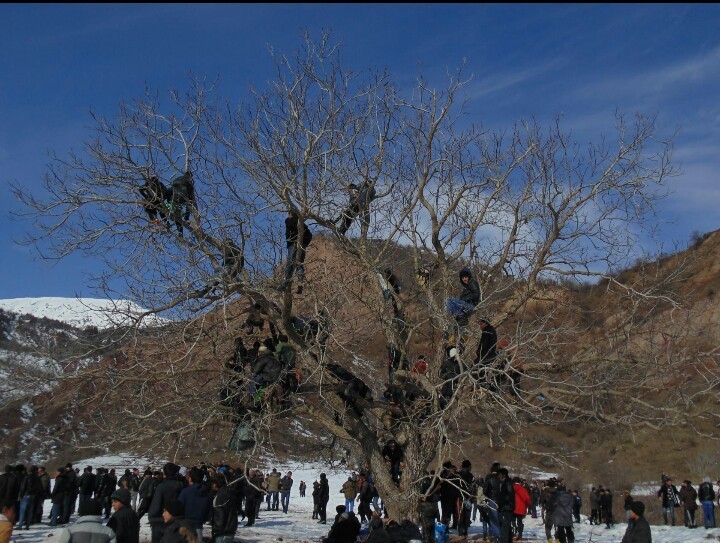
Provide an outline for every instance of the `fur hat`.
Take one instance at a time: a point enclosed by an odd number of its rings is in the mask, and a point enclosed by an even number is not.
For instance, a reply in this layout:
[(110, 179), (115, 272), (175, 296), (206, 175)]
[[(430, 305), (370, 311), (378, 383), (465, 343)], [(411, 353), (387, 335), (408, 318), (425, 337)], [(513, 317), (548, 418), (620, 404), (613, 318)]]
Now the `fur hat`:
[(643, 502), (639, 501), (634, 501), (631, 506), (630, 508), (632, 512), (639, 516), (643, 516), (645, 510), (645, 506)]

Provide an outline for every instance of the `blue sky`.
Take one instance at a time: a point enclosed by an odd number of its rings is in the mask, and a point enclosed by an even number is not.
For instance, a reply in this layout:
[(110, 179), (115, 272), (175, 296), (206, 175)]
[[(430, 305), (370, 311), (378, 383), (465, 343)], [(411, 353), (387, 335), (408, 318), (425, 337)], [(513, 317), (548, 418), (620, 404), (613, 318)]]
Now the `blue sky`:
[(246, 99), (250, 86), (261, 88), (274, 74), (267, 47), (290, 52), (298, 48), (304, 29), (316, 34), (329, 28), (342, 44), (346, 65), (359, 69), (387, 67), (398, 82), (410, 84), (420, 72), (439, 83), (465, 59), (473, 80), (467, 89), (471, 118), (489, 128), (510, 128), (515, 121), (533, 117), (543, 123), (562, 113), (563, 124), (581, 142), (597, 141), (602, 134), (612, 135), (616, 112), (656, 114), (662, 133), (675, 136), (674, 163), (683, 173), (669, 183), (671, 194), (659, 207), (660, 238), (666, 251), (685, 246), (692, 232), (720, 229), (720, 5), (472, 5), (468, 4), (242, 5), (114, 5), (1, 5), (0, 30), (3, 42), (0, 58), (0, 250), (0, 297), (92, 295), (84, 276), (100, 264), (79, 254), (56, 264), (40, 259), (31, 249), (13, 243), (33, 226), (9, 218), (17, 206), (6, 186), (13, 181), (38, 191), (51, 150), (62, 156), (91, 136), (90, 110), (113, 118), (120, 103), (141, 95), (146, 86), (165, 92), (188, 84), (188, 74), (219, 80), (220, 93), (239, 103)]

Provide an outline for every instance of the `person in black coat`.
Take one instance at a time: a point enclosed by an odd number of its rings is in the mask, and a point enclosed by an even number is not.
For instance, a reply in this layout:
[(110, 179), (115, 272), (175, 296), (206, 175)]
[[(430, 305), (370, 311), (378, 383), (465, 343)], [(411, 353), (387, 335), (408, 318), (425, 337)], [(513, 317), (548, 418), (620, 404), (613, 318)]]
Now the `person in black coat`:
[(173, 219), (175, 223), (179, 236), (183, 237), (183, 221), (188, 222), (191, 212), (195, 207), (195, 200), (194, 181), (192, 172), (188, 171), (172, 180), (172, 187), (171, 206)]
[(460, 486), (460, 513), (458, 525), (458, 535), (463, 536), (467, 536), (471, 520), (472, 505), (474, 498), (474, 477), (471, 471), (472, 467), (470, 460), (463, 460), (461, 467), (458, 473)]
[(56, 473), (53, 488), (51, 494), (52, 507), (51, 510), (50, 526), (57, 526), (58, 520), (62, 521), (62, 514), (66, 493), (69, 491), (65, 468), (61, 466)]
[(298, 245), (299, 229), (299, 218), (297, 212), (293, 211), (289, 211), (285, 223), (285, 234), (287, 253), (287, 260), (284, 273), (285, 279), (284, 286), (289, 286), (294, 272), (296, 274), (299, 282), (297, 293), (301, 295), (305, 278), (304, 262), (306, 254), (306, 250), (312, 240), (313, 235), (307, 225), (303, 223), (303, 235)]
[(500, 543), (510, 543), (512, 540), (512, 526), (515, 504), (515, 500), (514, 489), (512, 481), (509, 477), (507, 468), (499, 468), (497, 473), (500, 484), (498, 492), (497, 504), (500, 524)]
[(114, 491), (111, 496), (111, 502), (114, 512), (106, 525), (116, 533), (117, 543), (139, 543), (139, 538), (140, 524), (137, 516), (131, 507), (131, 494), (129, 490), (121, 488)]
[(652, 539), (650, 525), (644, 517), (644, 513), (645, 507), (643, 502), (635, 501), (632, 505), (630, 511), (631, 523), (629, 523), (621, 543), (652, 543)]
[(262, 489), (263, 479), (257, 471), (252, 469), (248, 471), (247, 483), (244, 487), (245, 503), (245, 513), (247, 517), (247, 522), (244, 526), (253, 526), (255, 521), (262, 496)]
[(457, 529), (459, 522), (460, 480), (455, 467), (450, 461), (446, 461), (443, 465), (443, 469), (440, 474), (440, 500), (442, 516), (440, 521), (447, 526), (449, 526), (453, 529)]
[(197, 539), (194, 528), (184, 517), (184, 507), (182, 503), (177, 500), (171, 500), (163, 506), (163, 510), (162, 517), (164, 521), (162, 538), (160, 540), (161, 543), (196, 543)]
[(318, 496), (318, 509), (319, 523), (326, 524), (326, 510), (329, 499), (330, 492), (327, 477), (325, 473), (320, 473), (320, 480)]
[(150, 221), (159, 226), (160, 222), (158, 215), (162, 218), (164, 223), (167, 225), (167, 220), (165, 202), (170, 196), (169, 191), (157, 176), (151, 176), (139, 190), (139, 192), (143, 199), (143, 207)]
[(446, 302), (448, 311), (457, 321), (459, 325), (464, 326), (468, 324), (468, 319), (474, 312), (476, 307), (480, 301), (480, 288), (478, 282), (473, 277), (469, 268), (464, 267), (460, 270), (459, 275), (460, 281), (463, 287), (463, 290), (459, 298), (449, 297)]
[(389, 464), (392, 478), (396, 485), (399, 485), (400, 481), (400, 466), (403, 459), (403, 452), (401, 448), (394, 439), (390, 439), (385, 445), (381, 453), (386, 462)]
[(233, 539), (238, 527), (239, 504), (236, 496), (232, 489), (228, 487), (224, 476), (220, 474), (213, 479), (212, 484), (212, 489), (215, 494), (212, 503), (213, 508), (211, 521), (212, 537), (213, 543), (232, 543)]
[(111, 469), (110, 471), (105, 473), (101, 486), (100, 493), (101, 491), (101, 502), (104, 508), (104, 516), (106, 519), (110, 517), (111, 503), (111, 496), (117, 487), (117, 478), (115, 474), (115, 470)]
[(176, 501), (179, 494), (185, 486), (185, 482), (183, 478), (178, 475), (178, 466), (172, 463), (168, 463), (163, 467), (164, 479), (160, 482), (155, 490), (148, 512), (148, 519), (151, 526), (152, 534), (152, 543), (159, 543), (163, 535), (166, 522), (163, 517), (163, 511), (167, 504), (172, 501)]
[(353, 512), (343, 512), (340, 516), (337, 522), (334, 523), (330, 530), (327, 537), (323, 539), (323, 543), (355, 543), (359, 534), (362, 526)]
[(96, 475), (92, 472), (93, 468), (91, 466), (87, 466), (84, 470), (78, 482), (80, 502), (80, 506), (89, 499), (91, 499), (96, 486)]

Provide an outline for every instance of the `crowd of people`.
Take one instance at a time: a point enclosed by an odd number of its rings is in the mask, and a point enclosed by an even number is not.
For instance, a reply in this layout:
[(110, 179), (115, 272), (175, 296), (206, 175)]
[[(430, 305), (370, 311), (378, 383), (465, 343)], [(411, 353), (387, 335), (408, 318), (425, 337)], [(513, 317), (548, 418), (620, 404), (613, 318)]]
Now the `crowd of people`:
[[(228, 465), (211, 466), (201, 463), (188, 469), (168, 462), (161, 471), (128, 469), (118, 478), (114, 469), (86, 467), (83, 472), (69, 464), (54, 471), (54, 485), (44, 467), (7, 466), (0, 478), (0, 543), (8, 543), (13, 528), (19, 530), (42, 522), (44, 500), (50, 499), (49, 525), (61, 527), (60, 543), (83, 543), (91, 533), (93, 543), (139, 543), (140, 520), (147, 514), (152, 543), (231, 543), (243, 520), (245, 526), (253, 526), (263, 510), (289, 512), (293, 487), (303, 498), (308, 485), (302, 480), (296, 487), (292, 472), (234, 468)], [(343, 495), (324, 543), (356, 543), (359, 535), (368, 543), (408, 542), (443, 543), (452, 531), (467, 537), (470, 525), (476, 522), (485, 542), (502, 543), (525, 540), (526, 517), (541, 521), (548, 543), (574, 543), (574, 525), (583, 522), (611, 527), (617, 522), (613, 515), (613, 491), (602, 486), (592, 487), (584, 505), (580, 491), (568, 489), (563, 479), (553, 478), (540, 482), (511, 476), (508, 469), (495, 462), (485, 475), (474, 474), (471, 461), (463, 460), (458, 468), (447, 460), (439, 473), (429, 472), (421, 483), (416, 525), (409, 519), (390, 519), (369, 470), (353, 471), (339, 489), (331, 490), (325, 472), (312, 484), (313, 509), (311, 518), (321, 524), (328, 524), (327, 507), (334, 492)], [(714, 509), (720, 489), (716, 490), (707, 476), (697, 491), (687, 479), (679, 489), (665, 475), (657, 496), (665, 524), (675, 524), (675, 509), (682, 510), (687, 528), (696, 528), (695, 512), (701, 504), (705, 529), (715, 528)], [(626, 528), (623, 543), (650, 543), (650, 526), (644, 517), (646, 504), (623, 492)], [(391, 439), (382, 450), (393, 479), (399, 485), (404, 467), (401, 447)], [(77, 505), (78, 520), (69, 523)]]

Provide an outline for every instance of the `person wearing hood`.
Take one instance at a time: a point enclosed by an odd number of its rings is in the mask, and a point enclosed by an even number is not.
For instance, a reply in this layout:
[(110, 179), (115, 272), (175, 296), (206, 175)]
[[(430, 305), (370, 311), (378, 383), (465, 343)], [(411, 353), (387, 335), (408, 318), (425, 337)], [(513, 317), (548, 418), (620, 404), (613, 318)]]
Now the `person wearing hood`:
[(652, 539), (650, 525), (644, 517), (644, 513), (645, 507), (643, 502), (635, 501), (630, 510), (630, 515), (632, 522), (629, 523), (621, 543), (652, 543)]
[(573, 522), (573, 506), (574, 500), (571, 494), (567, 490), (564, 485), (559, 485), (554, 498), (554, 508), (552, 514), (552, 521), (556, 528), (556, 538), (562, 543), (574, 543)]
[(459, 298), (448, 297), (447, 302), (447, 307), (448, 311), (457, 321), (460, 326), (466, 326), (468, 323), (468, 319), (474, 312), (476, 307), (480, 302), (480, 288), (478, 282), (473, 277), (469, 268), (465, 267), (459, 271), (459, 277), (463, 290)]
[(202, 541), (203, 535), (203, 524), (211, 518), (212, 510), (212, 501), (211, 496), (207, 488), (203, 483), (204, 474), (200, 468), (195, 467), (191, 468), (188, 476), (191, 484), (182, 490), (177, 499), (185, 506), (185, 518), (193, 527), (197, 533), (198, 541)]
[(103, 511), (103, 507), (99, 501), (95, 499), (89, 499), (84, 502), (79, 510), (79, 518), (74, 524), (61, 530), (58, 535), (57, 543), (81, 543), (89, 541), (93, 543), (118, 543), (115, 532), (109, 527), (102, 524), (101, 515)]
[(131, 492), (123, 487), (114, 491), (111, 497), (112, 508), (114, 512), (106, 526), (110, 528), (116, 533), (117, 543), (139, 543), (139, 537), (140, 525), (138, 517), (131, 507)]
[(339, 517), (338, 521), (333, 524), (327, 537), (323, 539), (323, 543), (355, 543), (359, 534), (362, 526), (353, 512), (343, 512)]

